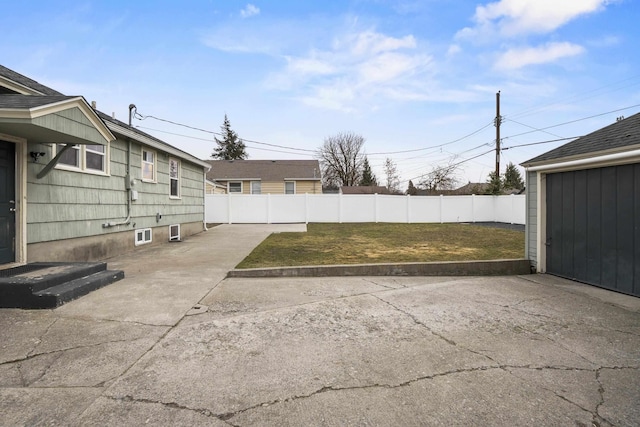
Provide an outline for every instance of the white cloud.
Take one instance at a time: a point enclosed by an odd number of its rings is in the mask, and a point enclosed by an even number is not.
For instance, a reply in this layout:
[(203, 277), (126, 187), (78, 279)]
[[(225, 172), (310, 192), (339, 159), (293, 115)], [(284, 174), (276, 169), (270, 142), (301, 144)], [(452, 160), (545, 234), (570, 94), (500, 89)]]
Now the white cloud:
[(411, 35), (400, 37), (393, 37), (371, 30), (352, 32), (334, 39), (330, 47), (323, 50), (315, 49), (306, 54), (298, 56), (288, 56), (286, 69), (267, 79), (272, 89), (301, 92), (296, 97), (308, 105), (348, 112), (353, 112), (363, 108), (374, 109), (385, 100), (415, 100), (423, 97), (417, 87), (425, 87), (425, 74), (429, 73), (432, 67), (433, 60), (431, 56), (419, 50), (416, 39)]
[(240, 11), (241, 17), (246, 18), (251, 17), (260, 14), (260, 9), (254, 5), (252, 4), (248, 4), (245, 8)]
[(594, 13), (603, 10), (612, 0), (502, 0), (482, 6), (477, 6), (474, 18), (477, 26), (465, 28), (458, 33), (458, 38), (468, 38), (491, 35), (497, 33), (509, 37), (523, 34), (538, 33), (548, 33), (583, 15)]
[(549, 43), (543, 46), (537, 47), (531, 47), (511, 49), (500, 55), (496, 64), (496, 68), (508, 70), (518, 69), (530, 65), (549, 63), (559, 59), (582, 54), (585, 50), (582, 46), (566, 42), (560, 42), (556, 43)]

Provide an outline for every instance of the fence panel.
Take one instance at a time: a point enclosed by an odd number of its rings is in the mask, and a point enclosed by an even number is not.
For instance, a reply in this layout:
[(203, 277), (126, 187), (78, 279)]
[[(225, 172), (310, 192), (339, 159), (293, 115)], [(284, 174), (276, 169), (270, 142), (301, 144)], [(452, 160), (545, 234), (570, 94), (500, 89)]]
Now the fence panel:
[(207, 195), (205, 203), (207, 222), (218, 223), (282, 223), (327, 222), (331, 223), (348, 222), (395, 222), (428, 223), (485, 222), (499, 222), (525, 224), (525, 195), (497, 196), (412, 196), (370, 195), (311, 194), (299, 195), (234, 195)]

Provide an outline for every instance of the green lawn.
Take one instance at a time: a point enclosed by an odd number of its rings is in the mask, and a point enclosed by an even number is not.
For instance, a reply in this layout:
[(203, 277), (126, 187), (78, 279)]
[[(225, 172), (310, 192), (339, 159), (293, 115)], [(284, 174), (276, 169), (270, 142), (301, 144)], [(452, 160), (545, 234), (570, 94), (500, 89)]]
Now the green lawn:
[(237, 266), (237, 268), (343, 264), (480, 260), (524, 258), (524, 233), (518, 231), (476, 226), (465, 224), (393, 224), (385, 223), (327, 224), (314, 223), (308, 225), (308, 233), (281, 233), (271, 235)]

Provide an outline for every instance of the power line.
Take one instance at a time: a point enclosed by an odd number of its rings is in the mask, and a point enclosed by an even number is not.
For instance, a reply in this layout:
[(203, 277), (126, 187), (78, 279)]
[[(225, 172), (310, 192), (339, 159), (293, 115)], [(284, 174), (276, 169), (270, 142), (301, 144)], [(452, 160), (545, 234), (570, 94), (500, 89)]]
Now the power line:
[[(176, 136), (203, 141), (212, 142), (210, 139), (203, 138), (182, 134), (175, 133), (141, 126), (136, 126), (136, 128), (144, 129)], [(249, 148), (257, 150), (268, 151), (288, 154), (310, 156), (306, 153), (302, 153), (287, 151), (277, 150), (257, 147), (249, 146)], [(301, 151), (309, 151), (311, 150), (297, 149)]]
[(502, 150), (507, 150), (513, 148), (528, 146), (543, 144), (562, 141), (567, 140), (580, 138), (580, 135), (575, 137), (562, 138), (551, 140), (543, 141), (531, 143), (521, 144), (508, 147), (503, 147)]
[(524, 135), (553, 128), (585, 120), (621, 111), (627, 110), (633, 108), (640, 107), (640, 104), (630, 106), (598, 114), (582, 118), (566, 122), (538, 129), (522, 133), (505, 137), (501, 139), (506, 139)]

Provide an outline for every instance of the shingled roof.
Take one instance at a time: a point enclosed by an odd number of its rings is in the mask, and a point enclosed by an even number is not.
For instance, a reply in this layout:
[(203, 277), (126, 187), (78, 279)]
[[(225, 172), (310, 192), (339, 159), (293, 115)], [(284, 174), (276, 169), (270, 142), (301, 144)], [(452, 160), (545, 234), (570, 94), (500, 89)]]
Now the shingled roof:
[(207, 173), (207, 179), (214, 181), (227, 181), (232, 179), (236, 180), (257, 179), (270, 182), (281, 181), (286, 179), (305, 180), (320, 180), (321, 176), (318, 160), (208, 160), (207, 162), (212, 166), (211, 170)]
[(546, 163), (553, 160), (572, 158), (578, 158), (591, 157), (595, 154), (608, 152), (625, 151), (630, 147), (635, 146), (640, 146), (640, 112), (634, 115), (616, 122), (545, 153), (522, 163), (523, 166), (530, 166), (537, 163)]
[(53, 89), (39, 83), (38, 82), (27, 77), (10, 69), (0, 65), (0, 76), (5, 78), (20, 85), (44, 95), (58, 96), (63, 94)]
[(52, 96), (34, 95), (8, 94), (0, 96), (0, 108), (13, 109), (28, 109), (38, 107), (81, 97), (76, 96), (72, 96), (56, 95)]

